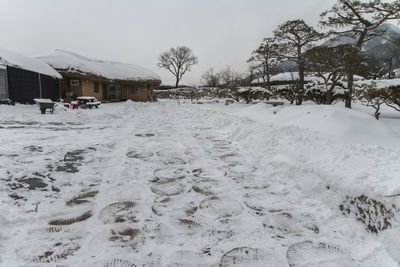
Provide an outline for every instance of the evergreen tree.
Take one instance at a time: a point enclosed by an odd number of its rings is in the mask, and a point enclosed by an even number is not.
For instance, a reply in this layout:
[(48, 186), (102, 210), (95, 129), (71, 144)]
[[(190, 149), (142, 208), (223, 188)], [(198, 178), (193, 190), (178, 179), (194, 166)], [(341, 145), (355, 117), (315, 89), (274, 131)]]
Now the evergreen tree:
[(306, 52), (306, 69), (313, 72), (324, 81), (326, 92), (326, 97), (325, 104), (331, 104), (333, 100), (333, 91), (342, 77), (346, 75), (346, 73), (350, 71), (355, 72), (359, 68), (363, 67), (368, 60), (368, 57), (362, 55), (359, 49), (351, 45), (340, 45), (335, 47), (319, 46), (311, 49)]
[[(385, 33), (376, 29), (388, 20), (396, 20), (400, 19), (400, 0), (396, 0), (389, 3), (381, 0), (370, 0), (366, 2), (357, 0), (337, 0), (337, 3), (330, 9), (321, 14), (321, 25), (334, 28), (331, 33), (342, 36), (352, 37), (356, 39), (354, 46), (361, 50), (363, 43), (377, 36), (381, 36)], [(348, 82), (349, 96), (346, 102), (346, 107), (351, 108), (351, 103), (353, 91), (353, 72), (348, 72)]]
[(301, 105), (303, 100), (304, 94), (304, 75), (305, 67), (304, 69), (305, 59), (304, 54), (307, 49), (311, 48), (314, 43), (320, 40), (324, 37), (324, 34), (318, 32), (312, 27), (308, 25), (302, 20), (290, 20), (279, 26), (274, 32), (275, 39), (278, 43), (278, 50), (279, 58), (289, 60), (297, 63), (299, 70), (299, 81), (297, 91), (297, 95), (296, 104)]
[(278, 61), (278, 46), (275, 42), (273, 38), (265, 38), (258, 48), (252, 52), (252, 56), (248, 61), (251, 65), (251, 69), (257, 73), (263, 79), (264, 85), (270, 89), (270, 79), (272, 75), (276, 73), (278, 69), (277, 65)]

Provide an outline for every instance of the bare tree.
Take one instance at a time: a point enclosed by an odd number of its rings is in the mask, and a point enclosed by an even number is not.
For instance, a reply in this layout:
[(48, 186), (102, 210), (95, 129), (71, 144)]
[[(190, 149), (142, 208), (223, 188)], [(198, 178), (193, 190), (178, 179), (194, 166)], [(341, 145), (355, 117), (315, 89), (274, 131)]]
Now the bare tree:
[(261, 76), (262, 79), (265, 87), (266, 84), (269, 89), (270, 87), (270, 78), (278, 69), (277, 65), (278, 61), (278, 46), (273, 38), (265, 38), (258, 48), (252, 52), (252, 55), (248, 61), (251, 65), (250, 68), (255, 71), (258, 75), (256, 76)]
[(216, 87), (220, 85), (220, 75), (219, 73), (215, 73), (213, 68), (211, 68), (207, 70), (206, 71), (202, 76), (203, 84), (209, 87)]
[[(355, 46), (361, 50), (363, 43), (377, 36), (381, 36), (385, 33), (377, 29), (382, 24), (389, 20), (396, 20), (400, 19), (400, 0), (395, 0), (389, 3), (381, 0), (371, 0), (364, 2), (357, 0), (337, 0), (337, 3), (329, 10), (322, 13), (320, 22), (322, 26), (335, 28), (331, 33), (342, 36), (352, 37), (356, 39)], [(346, 107), (351, 108), (351, 103), (353, 91), (353, 77), (354, 73), (350, 71), (348, 74), (348, 82), (349, 96), (346, 102)]]
[(304, 67), (305, 59), (304, 54), (307, 49), (311, 48), (312, 44), (322, 39), (325, 35), (316, 31), (313, 27), (309, 26), (302, 20), (290, 20), (279, 26), (274, 32), (274, 36), (278, 43), (279, 55), (282, 59), (286, 59), (297, 63), (299, 70), (299, 81), (298, 92), (296, 102), (297, 105), (301, 105), (303, 100), (304, 92)]
[(161, 54), (159, 60), (158, 67), (166, 69), (174, 75), (176, 79), (176, 87), (179, 87), (179, 82), (182, 78), (185, 73), (189, 71), (190, 72), (192, 66), (198, 63), (198, 58), (195, 56), (190, 48), (186, 46), (177, 46), (176, 48), (172, 48), (168, 51)]
[(219, 75), (221, 79), (221, 80), (224, 84), (225, 85), (230, 87), (239, 85), (241, 78), (241, 74), (229, 66), (228, 66), (219, 72)]

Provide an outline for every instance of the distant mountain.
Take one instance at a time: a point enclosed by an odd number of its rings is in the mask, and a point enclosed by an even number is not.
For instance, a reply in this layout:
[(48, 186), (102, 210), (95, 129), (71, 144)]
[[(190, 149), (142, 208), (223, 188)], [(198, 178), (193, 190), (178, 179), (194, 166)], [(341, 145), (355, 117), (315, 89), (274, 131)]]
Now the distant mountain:
[[(377, 31), (384, 32), (383, 37), (376, 37), (364, 43), (362, 47), (362, 51), (369, 56), (375, 58), (378, 64), (384, 64), (388, 62), (391, 57), (392, 59), (393, 67), (400, 67), (400, 47), (395, 45), (388, 40), (393, 40), (400, 39), (400, 29), (394, 25), (386, 23), (377, 28)], [(325, 42), (323, 45), (328, 46), (333, 46), (345, 44), (356, 44), (356, 38), (340, 36), (339, 37), (335, 37)]]
[(293, 62), (294, 61), (290, 61), (286, 60), (288, 61), (284, 61), (280, 63), (279, 63), (278, 67), (284, 72), (293, 72), (298, 71), (298, 67), (297, 63)]

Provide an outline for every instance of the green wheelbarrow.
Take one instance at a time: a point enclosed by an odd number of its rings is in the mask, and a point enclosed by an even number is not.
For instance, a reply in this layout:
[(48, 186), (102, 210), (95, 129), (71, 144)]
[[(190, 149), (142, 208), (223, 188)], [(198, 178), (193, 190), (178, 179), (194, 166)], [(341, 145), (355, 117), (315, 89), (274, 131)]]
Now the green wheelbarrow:
[(47, 109), (50, 110), (51, 113), (53, 113), (56, 103), (54, 102), (50, 99), (34, 99), (34, 100), (37, 106), (38, 105), (40, 110), (42, 114), (45, 114)]

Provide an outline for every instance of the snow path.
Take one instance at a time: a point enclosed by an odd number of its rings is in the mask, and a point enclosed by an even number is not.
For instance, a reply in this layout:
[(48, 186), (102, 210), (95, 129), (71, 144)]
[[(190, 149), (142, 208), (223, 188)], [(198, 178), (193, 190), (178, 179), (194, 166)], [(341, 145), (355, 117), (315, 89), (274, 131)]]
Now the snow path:
[[(98, 110), (58, 112), (52, 116), (40, 116), (34, 106), (19, 106), (17, 115), (5, 112), (0, 121), (0, 184), (4, 189), (0, 191), (0, 266), (84, 266), (127, 266), (131, 263), (141, 266), (185, 266), (196, 263), (200, 266), (231, 266), (233, 261), (246, 266), (398, 266), (399, 258), (395, 258), (400, 242), (391, 237), (400, 234), (398, 222), (394, 223), (392, 229), (379, 236), (368, 233), (363, 225), (354, 218), (345, 218), (337, 208), (347, 195), (354, 196), (365, 194), (397, 205), (396, 199), (383, 197), (399, 193), (400, 184), (398, 180), (400, 151), (386, 147), (332, 144), (309, 131), (292, 126), (285, 127), (260, 123), (249, 119), (203, 109), (196, 105), (171, 102), (146, 104), (128, 103), (105, 105)], [(28, 191), (27, 185), (40, 187)]]

